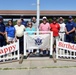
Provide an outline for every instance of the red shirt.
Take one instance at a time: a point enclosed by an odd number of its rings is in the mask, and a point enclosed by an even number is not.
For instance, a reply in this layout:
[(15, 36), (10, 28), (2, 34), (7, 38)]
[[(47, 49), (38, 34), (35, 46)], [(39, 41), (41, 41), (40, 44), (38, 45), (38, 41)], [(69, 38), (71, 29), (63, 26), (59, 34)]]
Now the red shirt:
[(55, 23), (51, 23), (50, 25), (51, 29), (52, 32), (53, 30), (53, 36), (59, 36), (60, 25), (57, 23), (53, 24)]

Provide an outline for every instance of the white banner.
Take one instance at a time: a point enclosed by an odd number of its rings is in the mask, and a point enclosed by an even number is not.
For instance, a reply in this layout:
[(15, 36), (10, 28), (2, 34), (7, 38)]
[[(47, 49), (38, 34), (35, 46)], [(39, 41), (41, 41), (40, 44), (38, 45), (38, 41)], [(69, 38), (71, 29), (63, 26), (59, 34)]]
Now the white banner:
[(2, 47), (0, 47), (0, 56), (3, 55), (13, 52), (19, 49), (18, 47), (18, 43), (14, 43), (14, 44), (7, 45)]
[(69, 43), (60, 41), (58, 41), (57, 44), (57, 48), (65, 49), (68, 50), (75, 51), (76, 49), (76, 44)]
[(36, 49), (40, 48), (43, 49), (50, 48), (50, 34), (41, 34), (39, 35), (26, 35), (26, 39), (27, 37), (26, 42), (26, 49)]

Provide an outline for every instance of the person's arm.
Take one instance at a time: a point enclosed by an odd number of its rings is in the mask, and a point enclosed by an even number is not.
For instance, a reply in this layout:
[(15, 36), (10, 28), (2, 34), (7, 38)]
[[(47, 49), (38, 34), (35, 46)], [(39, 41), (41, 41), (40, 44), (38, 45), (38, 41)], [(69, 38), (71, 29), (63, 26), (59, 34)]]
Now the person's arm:
[(68, 34), (67, 27), (67, 23), (65, 26), (65, 33)]
[(7, 32), (5, 32), (6, 43), (7, 42), (8, 44), (8, 39)]
[(65, 29), (66, 34), (68, 32), (66, 26)]
[(60, 31), (60, 25), (58, 23), (58, 31)]
[(0, 32), (1, 35), (3, 35), (3, 32)]
[(71, 33), (75, 31), (75, 27), (72, 27), (74, 28), (67, 33)]
[(4, 36), (5, 34), (5, 32), (0, 32), (0, 34)]
[(23, 28), (25, 32), (26, 27), (24, 25)]
[(33, 28), (33, 32), (36, 36), (36, 30), (37, 29)]
[(15, 42), (17, 42), (16, 31), (15, 29)]
[(52, 24), (50, 24), (50, 31), (52, 31)]
[(49, 23), (49, 25), (49, 32), (51, 28), (50, 25)]
[(65, 32), (68, 36), (69, 32), (67, 30), (66, 26), (65, 28)]
[(15, 30), (15, 42), (17, 42), (16, 31), (16, 25), (14, 26)]
[(75, 31), (76, 24), (74, 22), (73, 25), (73, 29), (68, 32), (71, 33)]

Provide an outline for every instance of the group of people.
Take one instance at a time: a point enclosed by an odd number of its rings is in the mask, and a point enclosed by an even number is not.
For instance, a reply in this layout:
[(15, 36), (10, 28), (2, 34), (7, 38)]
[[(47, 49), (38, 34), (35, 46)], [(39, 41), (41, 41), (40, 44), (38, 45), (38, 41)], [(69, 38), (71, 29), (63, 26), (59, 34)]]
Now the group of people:
[(71, 43), (76, 43), (74, 37), (74, 36), (76, 29), (76, 24), (73, 20), (73, 18), (74, 17), (70, 16), (69, 15), (68, 20), (65, 24), (64, 21), (64, 20), (61, 16), (57, 21), (56, 17), (53, 17), (52, 23), (50, 25), (47, 21), (47, 18), (45, 17), (43, 17), (43, 23), (40, 24), (39, 29), (41, 31), (52, 31), (53, 33), (54, 45), (56, 42), (56, 40), (59, 40)]
[(32, 31), (30, 30), (35, 31), (36, 31), (37, 27), (36, 29), (36, 18), (34, 17), (31, 19), (33, 20), (27, 23), (26, 24), (26, 20), (25, 22), (23, 16), (19, 17), (21, 18), (17, 20), (17, 24), (15, 25), (14, 25), (12, 20), (8, 20), (7, 25), (5, 25), (3, 21), (3, 17), (1, 15), (0, 17), (0, 47), (2, 47), (8, 44), (9, 44), (13, 43), (17, 41), (18, 38), (19, 40), (19, 45), (20, 49), (19, 47), (20, 51), (20, 54), (23, 55), (24, 51), (23, 47), (24, 49), (23, 45), (24, 46), (23, 44), (25, 43), (23, 43), (24, 39), (24, 31), (27, 31), (28, 33), (29, 34), (33, 34), (31, 32), (29, 33), (28, 31)]
[[(15, 25), (13, 25), (13, 21), (11, 20), (9, 20), (7, 25), (4, 25), (3, 21), (3, 17), (1, 15), (0, 17), (0, 47), (1, 47), (7, 44), (14, 43), (12, 42), (17, 41), (18, 38), (19, 40), (20, 54), (23, 54), (24, 52), (24, 48), (23, 50), (24, 46), (23, 48), (24, 44), (23, 46), (24, 31), (25, 31), (30, 35), (34, 34), (35, 31), (37, 31), (37, 22), (35, 17), (31, 18), (33, 19), (27, 23), (26, 24), (26, 20), (25, 22), (22, 15), (18, 21), (17, 19), (17, 24)], [(74, 21), (73, 22), (73, 17), (71, 16), (68, 17), (68, 22), (66, 23), (64, 23), (64, 20), (61, 16), (58, 20), (58, 22), (56, 17), (53, 17), (51, 25), (47, 20), (47, 17), (43, 17), (42, 19), (42, 23), (40, 23), (39, 27), (38, 25), (39, 31), (44, 31), (43, 34), (47, 33), (48, 31), (52, 31), (53, 33), (53, 37), (54, 41), (53, 39), (53, 44), (56, 44), (56, 40), (59, 40), (68, 42), (72, 43), (76, 43), (76, 39), (73, 38), (75, 37), (73, 37), (76, 31), (76, 25)]]

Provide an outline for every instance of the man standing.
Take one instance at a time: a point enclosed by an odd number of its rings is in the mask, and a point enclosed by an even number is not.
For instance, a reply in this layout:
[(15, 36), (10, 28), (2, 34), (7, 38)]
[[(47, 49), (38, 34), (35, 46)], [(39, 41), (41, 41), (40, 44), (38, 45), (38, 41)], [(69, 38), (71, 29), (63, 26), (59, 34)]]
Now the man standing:
[(50, 25), (51, 30), (53, 33), (53, 59), (56, 64), (57, 61), (55, 55), (56, 57), (56, 41), (60, 40), (59, 39), (59, 34), (60, 26), (57, 22), (56, 17), (53, 17), (53, 21)]
[(5, 34), (6, 36), (5, 31), (5, 26), (3, 22), (3, 18), (4, 17), (0, 16), (0, 46), (1, 48), (4, 44), (5, 46)]
[(61, 41), (65, 41), (65, 23), (63, 22), (64, 20), (61, 16), (59, 19), (60, 30), (59, 33), (59, 38)]
[(75, 24), (73, 21), (73, 20), (72, 16), (69, 16), (68, 21), (66, 24), (65, 28), (66, 36), (66, 42), (74, 43), (74, 38), (73, 37), (75, 30), (76, 25)]
[[(45, 34), (50, 33), (47, 31), (50, 31), (50, 25), (47, 21), (47, 18), (45, 17), (42, 18), (43, 22), (40, 24), (39, 29), (39, 30), (43, 32), (40, 33)], [(47, 56), (49, 53), (48, 49), (44, 50), (42, 48), (40, 53), (42, 56), (43, 52), (44, 52)], [(46, 52), (45, 53), (45, 51), (46, 51)]]
[(41, 33), (48, 33), (49, 30), (50, 32), (50, 25), (47, 21), (47, 18), (45, 17), (43, 17), (43, 23), (41, 23), (39, 29), (41, 31), (45, 31)]
[(20, 16), (21, 22), (22, 20), (21, 24), (25, 26), (26, 27), (27, 27), (27, 23), (28, 22), (24, 21), (24, 16)]
[(37, 31), (37, 22), (35, 17), (33, 17), (32, 20), (32, 24), (36, 31)]
[(56, 18), (55, 16), (53, 19), (53, 21), (50, 25), (51, 31), (53, 31), (53, 39), (54, 41), (52, 42), (56, 44), (56, 40), (59, 40), (59, 35), (60, 25), (57, 23)]
[(16, 32), (16, 36), (18, 40), (19, 38), (19, 46), (20, 52), (19, 50), (20, 54), (21, 59), (19, 63), (22, 63), (23, 59), (24, 49), (24, 41), (23, 43), (24, 38), (24, 34), (25, 26), (21, 24), (21, 20), (20, 19), (17, 21), (17, 25), (15, 25)]

